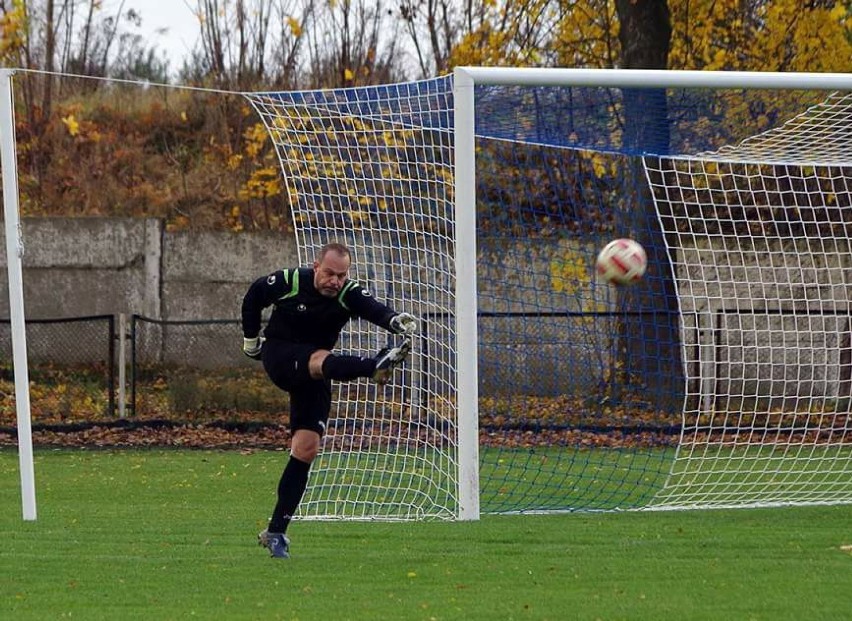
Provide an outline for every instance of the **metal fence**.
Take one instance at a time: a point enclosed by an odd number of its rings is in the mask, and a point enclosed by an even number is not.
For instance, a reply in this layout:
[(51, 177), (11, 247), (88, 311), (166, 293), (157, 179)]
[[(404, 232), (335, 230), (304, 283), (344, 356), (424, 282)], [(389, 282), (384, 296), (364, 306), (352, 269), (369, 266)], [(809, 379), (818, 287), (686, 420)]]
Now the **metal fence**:
[[(262, 365), (241, 355), (242, 334), (239, 320), (164, 321), (137, 315), (103, 316), (26, 321), (33, 422), (60, 423), (130, 417), (146, 420), (164, 418), (203, 422), (215, 419), (263, 420), (267, 416), (279, 416), (286, 407), (286, 397), (267, 380)], [(479, 320), (481, 393), (509, 397), (514, 391), (529, 395), (556, 396), (580, 391), (587, 393), (600, 384), (612, 355), (613, 313), (481, 313)], [(449, 383), (454, 353), (444, 345), (453, 330), (451, 317), (435, 314), (425, 317), (417, 361), (426, 378), (442, 377)], [(5, 399), (0, 402), (0, 419), (5, 426), (14, 420), (13, 380), (10, 321), (0, 322), (0, 378), (8, 382)], [(430, 394), (441, 394), (443, 384), (435, 381)], [(408, 381), (400, 381), (403, 391)]]
[(149, 418), (175, 416), (189, 420), (261, 417), (281, 411), (281, 395), (273, 392), (259, 362), (247, 358), (241, 353), (242, 333), (239, 320), (165, 321), (133, 315), (129, 323), (130, 359), (130, 397), (127, 409), (134, 415)]
[[(26, 333), (31, 406), (35, 423), (41, 419), (52, 422), (74, 422), (92, 417), (112, 417), (116, 415), (116, 340), (115, 320), (113, 314), (59, 319), (34, 319), (26, 321)], [(15, 421), (14, 398), (14, 371), (12, 363), (12, 333), (10, 320), (4, 318), (0, 323), (0, 384), (3, 398), (0, 404), (0, 419), (5, 425)]]
[[(140, 316), (104, 315), (55, 319), (33, 319), (26, 321), (29, 380), (33, 423), (62, 424), (132, 417), (143, 419), (169, 418), (200, 422), (213, 419), (263, 420), (268, 416), (278, 418), (286, 406), (286, 397), (267, 380), (261, 364), (242, 356), (240, 320), (163, 321)], [(811, 398), (843, 399), (852, 392), (852, 322), (847, 312), (797, 313), (790, 311), (718, 312), (704, 319), (688, 314), (682, 317), (690, 395), (710, 400), (706, 407), (712, 409), (719, 395), (749, 395), (772, 402), (801, 398), (803, 391)], [(520, 390), (525, 395), (592, 394), (610, 363), (615, 320), (613, 313), (553, 313), (531, 317), (521, 313), (482, 313), (479, 318), (480, 394), (504, 396)], [(14, 376), (10, 320), (0, 320), (0, 428), (15, 425)], [(441, 361), (430, 347), (452, 332), (451, 318), (437, 315), (426, 318), (419, 362), (425, 378), (440, 376), (454, 361)]]

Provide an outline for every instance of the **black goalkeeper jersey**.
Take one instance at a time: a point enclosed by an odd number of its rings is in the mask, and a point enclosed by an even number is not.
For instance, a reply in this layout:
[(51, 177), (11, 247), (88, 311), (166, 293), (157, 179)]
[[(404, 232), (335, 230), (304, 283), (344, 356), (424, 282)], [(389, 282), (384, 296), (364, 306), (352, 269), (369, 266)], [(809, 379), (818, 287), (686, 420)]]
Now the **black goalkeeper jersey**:
[(314, 286), (314, 268), (296, 268), (277, 271), (258, 279), (252, 284), (244, 297), (242, 305), (242, 325), (245, 338), (254, 338), (260, 334), (262, 309), (275, 305), (264, 332), (266, 338), (313, 345), (318, 348), (331, 350), (335, 345), (342, 329), (351, 318), (358, 317), (387, 329), (395, 311), (374, 299), (369, 291), (353, 280), (347, 280), (338, 295), (332, 298), (321, 295)]

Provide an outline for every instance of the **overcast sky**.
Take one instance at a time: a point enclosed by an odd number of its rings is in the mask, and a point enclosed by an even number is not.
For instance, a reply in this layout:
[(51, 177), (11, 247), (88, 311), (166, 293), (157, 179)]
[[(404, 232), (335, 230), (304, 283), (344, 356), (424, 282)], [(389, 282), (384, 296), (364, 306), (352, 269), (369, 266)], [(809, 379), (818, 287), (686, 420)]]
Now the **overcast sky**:
[[(131, 7), (141, 15), (142, 25), (140, 33), (148, 39), (149, 45), (166, 52), (172, 71), (180, 69), (183, 60), (194, 46), (200, 30), (198, 21), (190, 6), (195, 7), (196, 0), (136, 0), (124, 0), (124, 13)], [(121, 4), (121, 0), (109, 0), (104, 3), (104, 10), (114, 13)]]

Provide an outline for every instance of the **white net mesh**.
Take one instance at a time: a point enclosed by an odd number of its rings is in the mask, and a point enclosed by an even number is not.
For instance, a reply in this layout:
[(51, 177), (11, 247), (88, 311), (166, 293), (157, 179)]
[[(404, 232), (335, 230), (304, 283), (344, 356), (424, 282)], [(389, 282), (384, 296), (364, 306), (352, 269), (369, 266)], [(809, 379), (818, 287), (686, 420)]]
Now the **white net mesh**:
[(694, 317), (698, 327), (696, 343), (683, 343), (689, 385), (683, 432), (668, 483), (652, 504), (660, 506), (724, 506), (852, 502), (852, 418), (848, 412), (852, 393), (852, 313), (849, 296), (852, 193), (851, 95), (833, 95), (781, 126), (728, 147), (690, 157), (645, 160), (648, 180), (670, 247), (682, 317)]
[[(410, 362), (387, 388), (378, 388), (366, 380), (335, 385), (334, 404), (321, 455), (313, 467), (311, 484), (299, 511), (305, 517), (405, 519), (438, 517), (449, 518), (456, 514), (455, 391), (453, 347), (454, 302), (452, 169), (451, 98), (441, 83), (428, 82), (356, 90), (261, 94), (248, 97), (272, 135), (285, 177), (302, 261), (308, 265), (325, 242), (343, 241), (353, 249), (352, 276), (397, 311), (408, 311), (424, 319), (424, 333), (416, 338)], [(370, 356), (387, 344), (388, 333), (365, 322), (353, 322), (340, 338), (339, 350)]]

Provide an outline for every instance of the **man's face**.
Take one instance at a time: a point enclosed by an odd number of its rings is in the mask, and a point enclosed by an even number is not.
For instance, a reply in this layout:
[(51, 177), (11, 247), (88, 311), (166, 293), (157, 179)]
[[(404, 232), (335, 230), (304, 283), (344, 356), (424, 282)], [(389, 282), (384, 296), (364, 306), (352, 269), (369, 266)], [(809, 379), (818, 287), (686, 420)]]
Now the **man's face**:
[(321, 261), (314, 261), (314, 285), (316, 289), (322, 295), (328, 297), (335, 297), (339, 292), (348, 278), (348, 272), (350, 265), (350, 258), (335, 251), (328, 251)]

